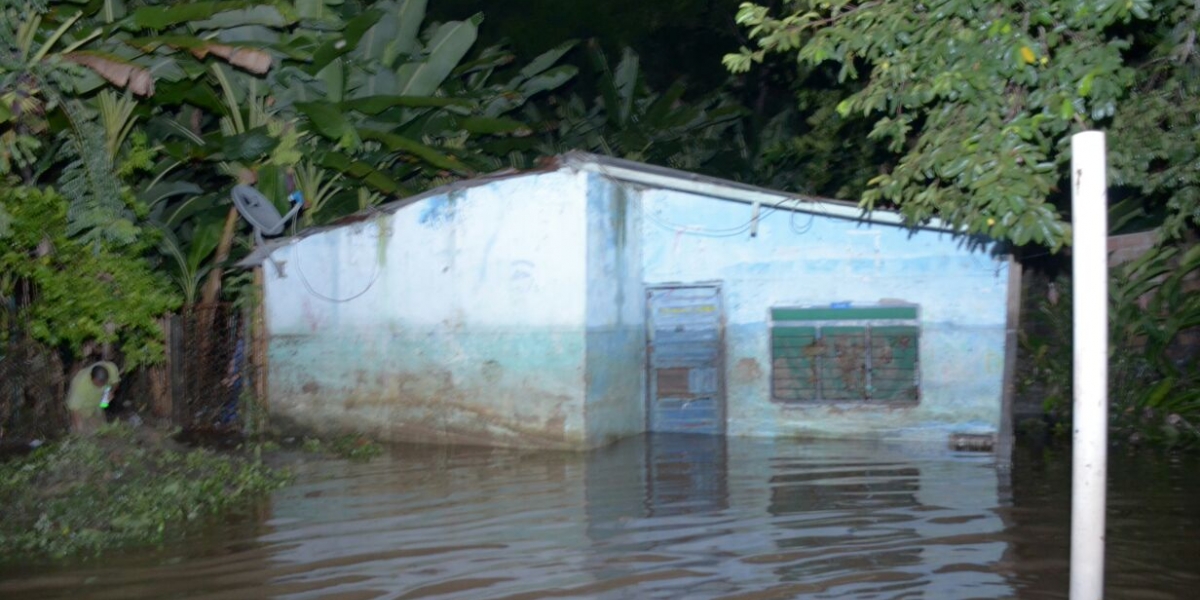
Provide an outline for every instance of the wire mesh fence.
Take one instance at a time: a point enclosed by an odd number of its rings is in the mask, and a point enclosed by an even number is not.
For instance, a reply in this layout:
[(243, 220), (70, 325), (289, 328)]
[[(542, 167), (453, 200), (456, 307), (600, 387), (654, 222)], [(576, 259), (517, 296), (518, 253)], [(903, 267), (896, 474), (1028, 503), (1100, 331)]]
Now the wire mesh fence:
[[(123, 371), (112, 414), (131, 412), (146, 418), (167, 419), (184, 430), (242, 431), (254, 392), (246, 320), (238, 309), (228, 303), (191, 307), (162, 319), (163, 332), (167, 340), (167, 355), (164, 363)], [(66, 397), (69, 365), (58, 350), (31, 339), (17, 304), (0, 304), (0, 444), (54, 438), (67, 432), (69, 425)], [(75, 369), (101, 356), (89, 353), (89, 359), (76, 361)], [(110, 358), (123, 367), (118, 348)]]
[(32, 295), (31, 286), (18, 284), (15, 295), (0, 299), (0, 445), (16, 440), (46, 439), (64, 431), (69, 423), (63, 396), (65, 392), (64, 365), (58, 353), (53, 349), (32, 339), (26, 329), (26, 321), (21, 313)]
[(65, 380), (63, 363), (55, 351), (33, 340), (19, 331), (10, 331), (0, 345), (0, 441), (43, 439), (56, 436), (67, 429), (68, 422), (65, 400)]
[(171, 393), (174, 423), (185, 429), (235, 430), (241, 427), (240, 409), (243, 393), (251, 391), (247, 357), (248, 341), (244, 319), (239, 311), (228, 303), (192, 307), (171, 319), (168, 337)]

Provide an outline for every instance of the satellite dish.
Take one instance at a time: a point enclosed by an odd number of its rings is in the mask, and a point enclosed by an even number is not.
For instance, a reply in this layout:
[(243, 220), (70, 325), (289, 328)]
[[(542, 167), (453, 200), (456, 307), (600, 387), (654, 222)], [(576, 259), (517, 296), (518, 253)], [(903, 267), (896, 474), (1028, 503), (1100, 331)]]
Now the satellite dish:
[(281, 215), (274, 205), (260, 192), (252, 186), (244, 184), (234, 186), (231, 195), (235, 207), (244, 219), (251, 224), (254, 229), (256, 240), (260, 246), (265, 244), (263, 236), (274, 236), (282, 233), (287, 223), (298, 213), (302, 206), (298, 194), (293, 194), (290, 198), (295, 204), (286, 215)]

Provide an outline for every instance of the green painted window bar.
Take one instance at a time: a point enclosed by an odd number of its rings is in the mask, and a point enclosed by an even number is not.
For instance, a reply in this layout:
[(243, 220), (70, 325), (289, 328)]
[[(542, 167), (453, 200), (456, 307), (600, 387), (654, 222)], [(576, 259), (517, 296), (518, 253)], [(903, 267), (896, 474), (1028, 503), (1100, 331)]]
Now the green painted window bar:
[(914, 402), (919, 399), (919, 322), (917, 305), (891, 306), (789, 308), (772, 308), (771, 336), (772, 350), (772, 396), (778, 402), (840, 401)]

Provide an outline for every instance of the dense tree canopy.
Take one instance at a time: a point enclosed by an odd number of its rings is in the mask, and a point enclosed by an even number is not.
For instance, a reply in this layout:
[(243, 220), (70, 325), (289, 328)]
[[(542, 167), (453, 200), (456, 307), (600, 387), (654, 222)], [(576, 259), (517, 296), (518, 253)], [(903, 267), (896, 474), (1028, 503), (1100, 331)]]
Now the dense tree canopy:
[[(866, 207), (897, 206), (915, 223), (936, 217), (978, 233), (1057, 248), (1068, 242), (1070, 231), (1061, 211), (1069, 133), (1098, 126), (1111, 132), (1113, 178), (1134, 214), (1160, 208), (1169, 232), (1179, 233), (1198, 216), (1195, 28), (1200, 12), (1185, 2), (1066, 3), (1062, 2), (783, 2), (784, 12), (744, 3), (736, 16), (752, 46), (724, 59), (730, 70), (768, 73), (757, 78), (738, 75), (716, 90), (651, 85), (664, 71), (648, 78), (635, 51), (605, 52), (601, 44), (559, 40), (522, 59), (503, 44), (479, 47), (481, 14), (444, 22), (426, 19), (427, 0), (319, 0), (176, 3), (161, 0), (0, 2), (0, 177), (13, 191), (0, 198), (0, 237), (25, 240), (22, 250), (9, 252), (0, 297), (49, 282), (54, 268), (68, 273), (86, 258), (75, 247), (125, 260), (132, 273), (170, 273), (182, 302), (198, 302), (205, 273), (219, 285), (223, 266), (240, 253), (227, 192), (237, 180), (250, 180), (278, 203), (294, 189), (307, 200), (300, 225), (317, 224), (463, 176), (511, 166), (531, 166), (541, 156), (569, 149), (585, 149), (803, 192), (863, 197)], [(144, 316), (175, 304), (167, 298), (126, 294), (130, 315), (83, 314), (88, 323), (145, 322)], [(15, 216), (21, 198), (41, 198), (64, 209), (38, 233), (12, 231), (32, 222)], [(58, 331), (46, 321), (40, 337), (80, 348), (87, 340)], [(707, 26), (721, 2), (677, 4), (708, 7), (690, 26)], [(49, 247), (61, 249), (49, 270), (31, 268)], [(121, 334), (92, 326), (92, 341), (112, 341)], [(781, 90), (796, 101), (778, 103)]]
[(1197, 24), (1200, 14), (1193, 2), (1135, 0), (1112, 2), (928, 0), (922, 1), (790, 0), (779, 13), (759, 4), (743, 3), (736, 17), (755, 44), (725, 58), (728, 69), (743, 73), (777, 53), (794, 57), (807, 70), (834, 65), (843, 88), (835, 108), (844, 120), (864, 120), (869, 126), (868, 150), (882, 149), (886, 157), (862, 198), (866, 207), (895, 205), (915, 223), (936, 217), (971, 231), (1056, 248), (1070, 242), (1070, 228), (1054, 202), (1065, 186), (1070, 133), (1095, 127), (1109, 131), (1111, 181), (1137, 204), (1167, 207), (1167, 231), (1177, 234), (1200, 216), (1197, 182)]
[[(741, 113), (736, 103), (718, 93), (686, 96), (681, 83), (657, 93), (647, 85), (638, 54), (627, 50), (614, 62), (598, 45), (558, 39), (539, 54), (520, 61), (505, 45), (477, 47), (482, 14), (438, 22), (426, 19), (427, 0), (239, 0), (182, 4), (166, 0), (30, 1), (0, 0), (0, 240), (0, 300), (26, 299), (21, 316), (34, 337), (76, 355), (98, 342), (120, 342), (129, 362), (150, 362), (160, 355), (153, 318), (180, 304), (216, 300), (226, 264), (244, 252), (246, 235), (230, 205), (228, 190), (238, 181), (251, 181), (280, 207), (294, 190), (306, 200), (298, 226), (318, 224), (455, 179), (511, 166), (531, 167), (539, 157), (568, 149), (583, 149), (687, 168), (699, 168), (727, 147), (725, 136)], [(591, 84), (583, 90), (572, 87), (583, 64)], [(169, 278), (179, 283), (174, 290), (162, 284)]]

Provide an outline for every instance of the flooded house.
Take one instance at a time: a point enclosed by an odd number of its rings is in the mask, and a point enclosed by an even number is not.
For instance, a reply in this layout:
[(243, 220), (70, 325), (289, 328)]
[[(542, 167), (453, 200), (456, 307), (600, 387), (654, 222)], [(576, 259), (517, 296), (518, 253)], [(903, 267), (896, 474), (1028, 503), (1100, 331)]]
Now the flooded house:
[(358, 429), (389, 440), (571, 449), (595, 448), (646, 431), (777, 437), (821, 437), (905, 440), (1003, 439), (1008, 434), (1006, 389), (1012, 366), (1013, 295), (1020, 269), (991, 241), (962, 235), (937, 222), (914, 228), (889, 211), (864, 212), (853, 204), (784, 193), (623, 160), (572, 152), (549, 161), (538, 171), (509, 172), (463, 181), (269, 243), (247, 260), (262, 265), (269, 404), (272, 416), (320, 430)]

